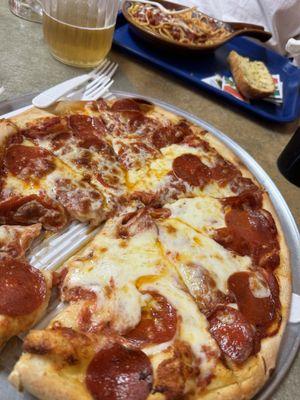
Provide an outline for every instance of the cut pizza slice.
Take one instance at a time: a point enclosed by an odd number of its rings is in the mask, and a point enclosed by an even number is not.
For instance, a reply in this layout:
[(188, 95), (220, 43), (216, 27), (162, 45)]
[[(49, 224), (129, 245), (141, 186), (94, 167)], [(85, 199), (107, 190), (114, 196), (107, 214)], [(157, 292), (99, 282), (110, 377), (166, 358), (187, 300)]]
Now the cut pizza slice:
[(66, 164), (72, 169), (78, 171), (86, 180), (90, 182), (102, 192), (105, 197), (107, 202), (112, 202), (114, 196), (118, 196), (124, 194), (124, 173), (111, 146), (107, 130), (102, 121), (99, 117), (88, 115), (83, 107), (82, 114), (75, 114), (55, 116), (50, 114), (46, 117), (42, 117), (27, 121), (24, 115), (15, 119), (15, 122), (20, 129), (20, 134), (32, 141), (36, 144), (52, 153)]
[(89, 246), (65, 265), (66, 273), (61, 288), (63, 300), (68, 304), (64, 311), (55, 317), (47, 328), (41, 331), (32, 331), (25, 340), (24, 353), (12, 372), (10, 379), (14, 385), (25, 388), (41, 399), (76, 399), (112, 399), (123, 398), (144, 400), (149, 399), (176, 399), (204, 388), (212, 378), (221, 351), (209, 331), (209, 325), (205, 316), (200, 312), (192, 298), (186, 291), (172, 266), (162, 254), (158, 236), (156, 220), (165, 216), (167, 212), (142, 209), (125, 214), (109, 222)]
[(153, 106), (148, 104), (130, 99), (123, 99), (107, 102), (103, 100), (95, 102), (59, 102), (47, 117), (42, 111), (39, 119), (37, 111), (33, 120), (30, 111), (11, 120), (20, 128), (23, 135), (32, 140), (40, 146), (52, 152), (73, 168), (77, 169), (92, 181), (94, 185), (101, 188), (107, 197), (125, 194), (126, 190), (126, 179), (127, 169), (133, 167), (142, 168), (146, 163), (159, 155), (159, 151), (151, 141), (151, 134), (159, 128), (164, 129), (164, 124), (170, 125), (169, 120), (165, 118), (163, 124), (156, 114), (155, 119), (150, 116)]
[[(288, 301), (286, 290), (287, 280), (282, 277), (282, 269), (277, 273), (273, 268), (274, 253), (270, 249), (270, 243), (274, 243), (274, 232), (269, 220), (265, 223), (266, 212), (256, 210), (254, 214), (260, 216), (259, 222), (246, 224), (237, 218), (234, 225), (241, 236), (237, 237), (231, 224), (232, 233), (227, 235), (228, 241), (221, 244), (216, 241), (214, 232), (223, 232), (228, 221), (227, 214), (219, 206), (216, 199), (209, 208), (208, 198), (202, 198), (180, 200), (170, 205), (171, 217), (159, 222), (159, 239), (165, 254), (175, 267), (200, 309), (207, 317), (210, 327), (210, 332), (220, 347), (225, 366), (231, 370), (239, 386), (253, 395), (257, 389), (253, 384), (254, 374), (261, 385), (268, 377), (275, 363), (278, 347), (287, 317)], [(248, 233), (246, 252), (239, 252), (231, 245), (232, 241), (241, 243)], [(206, 389), (208, 398), (215, 398), (215, 384), (214, 379)], [(255, 254), (249, 250), (256, 239), (257, 245)], [(264, 260), (263, 264), (254, 262), (256, 260)], [(278, 250), (278, 243), (272, 250)]]
[(52, 277), (50, 273), (40, 271), (34, 268), (26, 261), (25, 254), (31, 243), (40, 234), (41, 228), (40, 224), (29, 226), (6, 226), (4, 225), (0, 227), (0, 346), (6, 343), (7, 340), (14, 336), (26, 331), (32, 326), (41, 318), (45, 311), (49, 301), (52, 282)]
[[(195, 230), (208, 236), (216, 241), (225, 248), (238, 255), (251, 257), (253, 265), (257, 267), (269, 268), (273, 270), (279, 266), (280, 262), (280, 254), (279, 237), (276, 225), (271, 213), (268, 209), (251, 209), (248, 207), (237, 207), (224, 203), (223, 199), (219, 200), (206, 195), (202, 195), (194, 198), (183, 198), (165, 206), (171, 213), (171, 217), (187, 225)], [(266, 196), (264, 193), (262, 199), (266, 200)]]
[[(144, 100), (126, 98), (107, 102), (103, 100), (85, 106), (100, 119), (105, 127), (106, 136), (125, 172), (126, 193), (131, 194), (131, 198), (138, 198), (147, 204), (161, 205), (180, 197), (190, 197), (204, 193), (217, 198), (223, 198), (229, 204), (249, 204), (256, 206), (261, 206), (262, 191), (257, 183), (253, 182), (252, 177), (243, 165), (229, 152), (224, 150), (224, 146), (216, 139), (206, 131), (183, 118), (167, 111)], [(62, 112), (66, 106), (70, 113), (70, 106), (59, 104), (56, 111)]]
[(69, 167), (47, 150), (34, 145), (17, 134), (10, 137), (3, 148), (1, 186), (0, 221), (5, 224), (22, 224), (26, 225), (38, 222), (42, 223), (44, 228), (50, 230), (60, 229), (66, 225), (70, 219), (88, 222), (96, 225), (103, 221), (112, 209), (112, 205), (106, 203), (102, 194), (83, 179), (81, 175)]
[(215, 198), (223, 199), (224, 204), (234, 204), (238, 205), (249, 204), (259, 207), (261, 205), (262, 191), (245, 173), (243, 176), (239, 169), (231, 162), (226, 160), (217, 153), (205, 140), (202, 133), (200, 137), (194, 133), (190, 136), (186, 136), (180, 144), (169, 144), (165, 147), (160, 148), (161, 156), (151, 161), (147, 167), (142, 171), (133, 169), (129, 169), (127, 176), (127, 184), (130, 197), (136, 199), (140, 199), (147, 204), (158, 205), (169, 203), (179, 198), (188, 197), (193, 197), (205, 194)]

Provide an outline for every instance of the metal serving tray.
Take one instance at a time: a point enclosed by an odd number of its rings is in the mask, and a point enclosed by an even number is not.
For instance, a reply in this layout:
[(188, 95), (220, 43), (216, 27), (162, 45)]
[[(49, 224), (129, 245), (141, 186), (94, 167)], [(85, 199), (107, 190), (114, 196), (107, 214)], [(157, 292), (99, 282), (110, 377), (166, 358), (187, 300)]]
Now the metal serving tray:
[[(300, 294), (300, 248), (299, 250), (300, 237), (298, 229), (291, 213), (283, 197), (271, 179), (255, 160), (244, 150), (240, 146), (227, 136), (204, 121), (175, 107), (158, 100), (147, 97), (125, 92), (113, 91), (112, 94), (117, 97), (135, 97), (142, 98), (184, 117), (194, 123), (201, 126), (209, 131), (218, 138), (234, 152), (243, 162), (249, 169), (260, 183), (266, 188), (270, 196), (282, 226), (290, 251), (291, 264), (293, 279), (293, 293)], [(272, 376), (265, 386), (255, 398), (255, 400), (263, 400), (270, 399), (271, 395), (284, 377), (291, 365), (297, 353), (300, 343), (299, 324), (292, 323), (288, 323), (282, 343), (281, 350), (279, 354), (277, 366)], [(26, 393), (19, 393), (8, 383), (7, 378), (21, 352), (21, 339), (15, 338), (9, 342), (0, 355), (0, 400), (34, 400), (32, 396)], [(0, 115), (19, 109), (29, 104), (34, 95), (28, 95), (13, 101), (0, 103)], [(78, 236), (72, 238), (72, 242), (82, 240), (82, 233)]]

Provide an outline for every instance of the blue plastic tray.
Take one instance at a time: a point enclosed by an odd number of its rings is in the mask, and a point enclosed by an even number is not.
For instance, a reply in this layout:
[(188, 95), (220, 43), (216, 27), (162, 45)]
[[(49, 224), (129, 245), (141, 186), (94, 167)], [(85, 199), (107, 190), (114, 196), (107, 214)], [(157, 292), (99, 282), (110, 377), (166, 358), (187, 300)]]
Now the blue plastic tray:
[[(114, 45), (123, 50), (157, 67), (181, 78), (192, 84), (192, 85), (214, 93), (226, 99), (230, 102), (262, 117), (269, 120), (279, 122), (289, 122), (297, 119), (300, 115), (300, 69), (292, 65), (287, 58), (265, 48), (256, 43), (241, 37), (235, 38), (212, 53), (188, 53), (180, 55), (168, 52), (158, 46), (154, 47), (136, 35), (125, 19), (122, 14), (119, 14), (114, 38)], [(283, 104), (279, 106), (265, 101), (254, 101), (249, 104), (241, 101), (230, 95), (203, 82), (201, 79), (217, 74), (229, 76), (230, 74), (226, 60), (228, 55), (231, 50), (235, 50), (241, 54), (257, 60), (262, 60), (268, 67), (272, 74), (279, 74), (283, 83)]]

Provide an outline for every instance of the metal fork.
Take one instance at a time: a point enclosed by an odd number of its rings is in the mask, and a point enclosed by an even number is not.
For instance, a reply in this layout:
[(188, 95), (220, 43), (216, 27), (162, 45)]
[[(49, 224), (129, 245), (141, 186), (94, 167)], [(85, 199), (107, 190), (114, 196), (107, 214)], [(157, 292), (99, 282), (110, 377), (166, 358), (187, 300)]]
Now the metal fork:
[(104, 95), (112, 85), (115, 82), (112, 78), (116, 71), (118, 67), (118, 63), (112, 63), (105, 69), (105, 75), (97, 77), (97, 78), (92, 80), (88, 85), (75, 91), (74, 91), (66, 96), (66, 99), (70, 99), (77, 100), (75, 99), (86, 100), (95, 100)]

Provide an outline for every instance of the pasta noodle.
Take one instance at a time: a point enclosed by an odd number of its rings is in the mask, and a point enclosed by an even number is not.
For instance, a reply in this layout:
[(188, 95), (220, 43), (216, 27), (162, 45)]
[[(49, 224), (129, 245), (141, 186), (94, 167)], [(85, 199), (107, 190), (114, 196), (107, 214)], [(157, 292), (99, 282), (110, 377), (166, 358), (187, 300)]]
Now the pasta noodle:
[(167, 39), (176, 41), (183, 44), (194, 45), (211, 45), (220, 42), (225, 38), (231, 35), (231, 31), (220, 23), (209, 17), (201, 13), (195, 8), (190, 8), (179, 14), (170, 14), (162, 12), (158, 7), (148, 4), (132, 2), (130, 6), (127, 10), (128, 13), (135, 22), (149, 31), (154, 32)]

